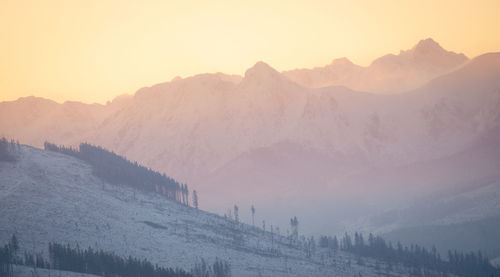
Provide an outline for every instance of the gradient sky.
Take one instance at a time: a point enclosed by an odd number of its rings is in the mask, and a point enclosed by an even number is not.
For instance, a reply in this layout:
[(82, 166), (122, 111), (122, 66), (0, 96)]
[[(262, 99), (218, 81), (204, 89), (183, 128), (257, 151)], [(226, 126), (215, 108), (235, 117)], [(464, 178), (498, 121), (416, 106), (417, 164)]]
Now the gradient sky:
[(410, 48), (422, 38), (432, 37), (446, 49), (463, 53), (471, 57), (487, 52), (500, 51), (500, 31), (498, 20), (500, 1), (397, 0), (293, 1), (134, 1), (118, 0), (114, 1), (72, 0), (50, 1), (0, 0), (0, 101), (11, 100), (30, 95), (45, 97), (58, 101), (73, 100), (102, 103), (124, 93), (134, 93), (138, 88), (169, 80), (178, 75), (183, 77), (206, 72), (220, 72), (241, 74), (257, 61), (262, 60), (279, 70), (325, 65), (335, 58), (346, 56), (357, 64), (366, 65), (380, 55)]

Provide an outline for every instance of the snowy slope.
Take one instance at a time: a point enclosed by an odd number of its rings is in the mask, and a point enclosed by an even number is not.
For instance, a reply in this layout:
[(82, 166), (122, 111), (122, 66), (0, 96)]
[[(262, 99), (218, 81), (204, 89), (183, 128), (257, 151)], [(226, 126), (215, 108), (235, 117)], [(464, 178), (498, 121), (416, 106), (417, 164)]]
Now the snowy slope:
[[(144, 258), (161, 265), (190, 269), (198, 259), (203, 258), (213, 262), (216, 256), (230, 262), (234, 276), (353, 276), (360, 273), (364, 276), (376, 276), (374, 261), (368, 259), (365, 265), (347, 264), (354, 259), (350, 254), (340, 252), (325, 260), (325, 254), (318, 250), (312, 258), (307, 258), (304, 251), (296, 246), (290, 246), (284, 237), (264, 232), (257, 228), (202, 211), (198, 211), (155, 195), (142, 193), (128, 188), (106, 184), (92, 175), (90, 166), (74, 158), (60, 154), (23, 146), (18, 163), (0, 163), (0, 241), (7, 241), (14, 232), (19, 237), (22, 249), (37, 253), (46, 251), (48, 242), (57, 242), (112, 251), (120, 255)], [(406, 276), (407, 269), (396, 267), (393, 272), (399, 276)]]

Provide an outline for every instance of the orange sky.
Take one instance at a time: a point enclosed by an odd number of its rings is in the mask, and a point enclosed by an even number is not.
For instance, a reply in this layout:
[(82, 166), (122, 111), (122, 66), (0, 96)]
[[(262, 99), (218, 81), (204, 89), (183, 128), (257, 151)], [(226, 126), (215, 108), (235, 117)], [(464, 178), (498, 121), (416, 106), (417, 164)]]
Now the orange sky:
[(50, 1), (0, 0), (0, 101), (12, 100), (22, 96), (35, 95), (60, 101), (71, 100), (103, 103), (120, 94), (135, 92), (138, 88), (169, 80), (178, 75), (183, 77), (206, 72), (220, 72), (241, 74), (257, 61), (262, 60), (279, 70), (325, 65), (335, 58), (345, 56), (359, 64), (366, 65), (380, 55), (409, 48), (423, 38), (432, 37), (446, 49), (464, 53), (471, 57), (487, 52), (500, 51), (500, 31), (498, 20), (500, 1), (423, 0), (413, 1), (406, 0), (284, 1), (134, 1), (118, 0), (114, 1), (72, 0)]

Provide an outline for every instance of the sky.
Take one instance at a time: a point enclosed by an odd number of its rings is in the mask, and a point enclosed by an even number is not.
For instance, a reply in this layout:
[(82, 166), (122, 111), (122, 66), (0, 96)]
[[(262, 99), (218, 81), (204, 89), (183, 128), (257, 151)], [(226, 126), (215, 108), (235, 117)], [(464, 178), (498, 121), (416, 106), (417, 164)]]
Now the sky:
[(104, 103), (121, 94), (131, 94), (143, 87), (170, 80), (177, 76), (185, 77), (201, 73), (220, 72), (243, 75), (246, 70), (258, 61), (264, 61), (280, 71), (326, 65), (336, 58), (345, 57), (360, 65), (367, 65), (376, 58), (387, 53), (398, 53), (402, 49), (409, 49), (421, 39), (431, 37), (447, 49), (473, 57), (483, 53), (500, 51), (500, 29), (498, 25), (499, 0), (460, 1), (436, 0), (397, 0), (293, 1), (254, 0), (250, 1), (183, 1), (71, 0), (0, 0), (0, 101), (8, 101), (31, 95), (48, 98), (60, 102), (71, 100), (89, 103)]

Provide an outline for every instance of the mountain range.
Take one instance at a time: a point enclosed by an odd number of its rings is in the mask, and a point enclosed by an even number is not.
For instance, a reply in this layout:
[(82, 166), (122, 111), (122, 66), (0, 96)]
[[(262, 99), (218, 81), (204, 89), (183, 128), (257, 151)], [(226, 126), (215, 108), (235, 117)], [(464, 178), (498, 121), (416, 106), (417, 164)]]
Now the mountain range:
[[(286, 226), (291, 213), (303, 218), (309, 232), (339, 230), (345, 226), (357, 226), (369, 216), (377, 216), (396, 207), (409, 206), (436, 192), (448, 191), (443, 200), (460, 188), (474, 189), (499, 178), (500, 146), (498, 139), (500, 132), (500, 53), (489, 53), (470, 59), (461, 54), (447, 51), (430, 38), (397, 55), (390, 54), (377, 59), (368, 67), (357, 66), (345, 59), (336, 60), (326, 67), (279, 72), (264, 62), (258, 62), (241, 76), (218, 73), (197, 75), (140, 89), (133, 95), (123, 95), (104, 105), (73, 102), (58, 103), (43, 98), (31, 97), (0, 103), (0, 136), (17, 139), (26, 144), (41, 147), (45, 141), (72, 146), (84, 141), (105, 147), (189, 184), (200, 192), (200, 206), (221, 213), (236, 203), (246, 208), (253, 204), (275, 222)], [(421, 223), (406, 223), (395, 226), (373, 226), (374, 229), (387, 231)], [(310, 217), (319, 213), (327, 214), (323, 217)]]

